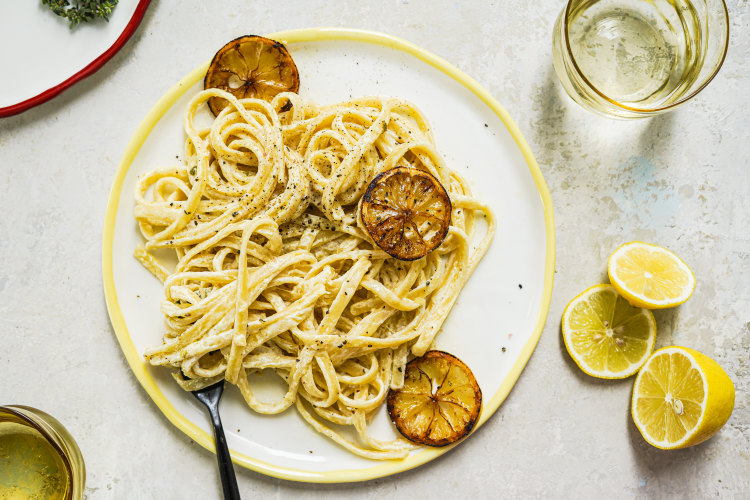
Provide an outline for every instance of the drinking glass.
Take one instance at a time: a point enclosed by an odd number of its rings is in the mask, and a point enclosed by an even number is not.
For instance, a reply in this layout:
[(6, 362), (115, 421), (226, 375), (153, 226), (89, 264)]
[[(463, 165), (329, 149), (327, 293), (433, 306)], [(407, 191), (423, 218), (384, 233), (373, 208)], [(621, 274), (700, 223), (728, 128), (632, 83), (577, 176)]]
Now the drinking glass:
[(82, 498), (85, 480), (85, 467), (81, 453), (74, 439), (60, 422), (45, 412), (26, 406), (8, 405), (0, 407), (0, 498), (41, 498), (53, 500), (78, 500)]
[(652, 116), (673, 109), (695, 96), (712, 80), (721, 67), (727, 52), (729, 36), (728, 12), (724, 0), (569, 0), (556, 22), (553, 35), (553, 53), (555, 70), (569, 96), (588, 110), (607, 116), (622, 118), (636, 118)]

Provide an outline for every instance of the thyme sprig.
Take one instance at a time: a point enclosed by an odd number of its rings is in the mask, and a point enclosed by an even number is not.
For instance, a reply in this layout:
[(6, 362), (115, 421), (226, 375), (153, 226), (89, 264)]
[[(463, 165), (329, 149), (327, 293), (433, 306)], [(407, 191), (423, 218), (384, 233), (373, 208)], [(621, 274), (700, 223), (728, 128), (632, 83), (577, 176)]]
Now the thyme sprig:
[(88, 22), (100, 18), (108, 21), (113, 9), (117, 5), (119, 0), (73, 0), (73, 4), (68, 0), (42, 0), (42, 5), (47, 5), (52, 12), (68, 20), (70, 29), (72, 29), (82, 22)]

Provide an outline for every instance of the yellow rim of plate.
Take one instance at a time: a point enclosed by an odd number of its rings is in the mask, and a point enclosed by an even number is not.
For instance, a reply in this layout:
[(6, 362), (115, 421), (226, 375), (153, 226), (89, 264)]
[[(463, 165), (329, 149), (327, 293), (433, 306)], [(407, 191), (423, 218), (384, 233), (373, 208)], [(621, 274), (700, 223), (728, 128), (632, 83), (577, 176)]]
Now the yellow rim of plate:
[[(506, 110), (477, 82), (443, 59), (403, 39), (377, 32), (340, 28), (311, 28), (277, 32), (265, 35), (287, 44), (293, 43), (344, 40), (375, 44), (405, 52), (443, 72), (470, 90), (502, 120), (524, 157), (539, 192), (543, 205), (547, 243), (546, 250), (544, 285), (540, 310), (533, 334), (524, 346), (520, 355), (494, 395), (484, 405), (477, 427), (481, 426), (497, 409), (509, 393), (535, 348), (544, 327), (552, 293), (555, 259), (555, 239), (552, 201), (540, 169), (523, 135)], [(207, 450), (214, 452), (214, 438), (178, 412), (161, 391), (148, 371), (146, 363), (137, 351), (129, 333), (118, 302), (113, 273), (113, 243), (117, 209), (124, 180), (132, 162), (155, 125), (183, 94), (205, 75), (208, 65), (207, 61), (195, 69), (163, 95), (138, 126), (121, 159), (109, 196), (103, 229), (102, 260), (103, 280), (106, 302), (110, 318), (121, 348), (135, 376), (154, 402), (171, 423)], [(347, 469), (319, 472), (282, 467), (270, 464), (234, 450), (230, 450), (234, 463), (266, 475), (287, 480), (321, 483), (350, 482), (379, 478), (414, 468), (440, 456), (454, 446), (421, 450), (402, 460), (395, 460), (360, 469)]]

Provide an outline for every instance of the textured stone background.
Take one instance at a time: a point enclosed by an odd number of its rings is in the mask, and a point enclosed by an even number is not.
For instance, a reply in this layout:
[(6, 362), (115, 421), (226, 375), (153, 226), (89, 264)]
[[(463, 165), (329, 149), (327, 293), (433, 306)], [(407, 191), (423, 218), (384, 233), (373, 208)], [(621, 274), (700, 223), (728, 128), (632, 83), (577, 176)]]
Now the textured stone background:
[[(87, 461), (87, 498), (214, 498), (220, 495), (213, 457), (168, 423), (132, 376), (110, 328), (102, 291), (100, 238), (106, 201), (119, 158), (136, 126), (156, 100), (174, 83), (233, 36), (313, 26), (342, 26), (376, 30), (401, 36), (449, 60), (488, 88), (509, 111), (527, 138), (545, 176), (554, 201), (558, 251), (554, 293), (546, 327), (535, 352), (513, 391), (494, 417), (467, 442), (436, 461), (394, 477), (347, 485), (294, 484), (238, 469), (238, 479), (245, 498), (381, 497), (416, 498), (431, 496), (475, 497), (750, 498), (750, 305), (749, 167), (750, 1), (728, 0), (731, 18), (731, 49), (721, 74), (700, 96), (676, 112), (645, 121), (619, 122), (593, 116), (575, 105), (556, 83), (551, 57), (551, 29), (563, 1), (497, 0), (493, 1), (253, 2), (242, 0), (219, 2), (154, 0), (138, 32), (121, 52), (100, 71), (51, 102), (0, 123), (0, 275), (0, 402), (32, 404), (58, 416), (76, 437)], [(690, 345), (719, 361), (736, 383), (737, 397), (734, 414), (723, 430), (709, 442), (685, 451), (664, 452), (651, 448), (642, 439), (628, 417), (632, 381), (604, 382), (584, 376), (569, 359), (560, 338), (559, 321), (564, 305), (582, 289), (606, 279), (606, 258), (619, 244), (637, 238), (672, 248), (690, 264), (699, 281), (694, 297), (678, 309), (658, 313), (659, 345)]]

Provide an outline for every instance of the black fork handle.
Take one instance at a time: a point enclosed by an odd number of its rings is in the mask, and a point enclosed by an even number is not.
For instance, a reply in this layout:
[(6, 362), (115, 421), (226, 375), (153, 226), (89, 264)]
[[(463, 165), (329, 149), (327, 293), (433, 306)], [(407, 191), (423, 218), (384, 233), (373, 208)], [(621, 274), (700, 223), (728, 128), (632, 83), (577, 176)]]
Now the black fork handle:
[(223, 492), (223, 496), (225, 500), (241, 500), (237, 482), (221, 421), (218, 411), (214, 408), (209, 409), (214, 430), (216, 451)]

